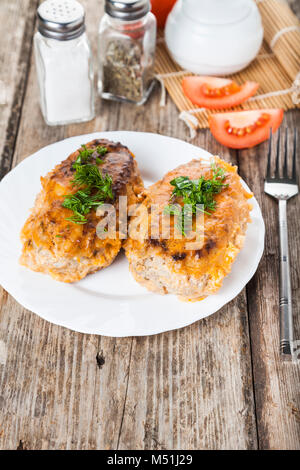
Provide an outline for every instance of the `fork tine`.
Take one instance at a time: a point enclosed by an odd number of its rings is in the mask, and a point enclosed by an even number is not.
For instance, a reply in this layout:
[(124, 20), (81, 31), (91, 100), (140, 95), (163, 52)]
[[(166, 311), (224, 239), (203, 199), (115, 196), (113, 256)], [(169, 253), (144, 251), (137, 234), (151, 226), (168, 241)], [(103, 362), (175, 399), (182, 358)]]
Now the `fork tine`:
[(288, 148), (288, 127), (286, 127), (285, 132), (285, 139), (284, 156), (283, 174), (283, 178), (288, 178), (287, 160)]
[(272, 126), (270, 129), (269, 143), (268, 156), (267, 166), (266, 175), (267, 180), (268, 179), (271, 178), (271, 161), (272, 143)]
[(296, 160), (297, 136), (297, 128), (295, 128), (294, 131), (294, 140), (293, 153), (292, 174), (292, 178), (296, 183)]
[(278, 131), (277, 147), (276, 158), (275, 175), (276, 178), (279, 178), (279, 164), (280, 146), (280, 140), (281, 136), (280, 129)]

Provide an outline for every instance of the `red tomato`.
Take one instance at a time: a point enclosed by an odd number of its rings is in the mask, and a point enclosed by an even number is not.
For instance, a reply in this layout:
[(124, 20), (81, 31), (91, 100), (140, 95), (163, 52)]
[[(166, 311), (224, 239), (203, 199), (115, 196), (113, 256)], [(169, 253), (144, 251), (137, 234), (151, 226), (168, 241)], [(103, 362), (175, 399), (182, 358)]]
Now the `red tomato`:
[(239, 104), (247, 100), (251, 96), (255, 94), (259, 86), (259, 83), (247, 81), (247, 82), (240, 86), (233, 81), (229, 79), (205, 76), (188, 76), (183, 79), (182, 85), (184, 94), (195, 104), (201, 107), (212, 109), (219, 109), (230, 108)]
[(151, 4), (152, 6), (151, 10), (156, 17), (157, 18), (157, 22), (158, 28), (164, 28), (167, 17), (173, 6), (176, 2), (176, 0), (151, 0)]
[(283, 117), (283, 109), (261, 109), (259, 110), (240, 111), (225, 113), (219, 113), (209, 116), (209, 123), (210, 129), (215, 138), (223, 145), (230, 148), (242, 149), (252, 147), (268, 139), (269, 138), (270, 128), (272, 128), (272, 132), (275, 132), (281, 124)]

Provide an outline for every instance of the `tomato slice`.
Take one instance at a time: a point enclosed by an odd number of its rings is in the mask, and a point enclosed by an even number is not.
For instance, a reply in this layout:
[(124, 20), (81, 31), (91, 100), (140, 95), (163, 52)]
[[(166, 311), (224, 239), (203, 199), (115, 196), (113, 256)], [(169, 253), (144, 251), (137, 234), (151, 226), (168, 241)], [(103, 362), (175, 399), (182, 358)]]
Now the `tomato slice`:
[(268, 139), (269, 138), (270, 128), (272, 128), (272, 132), (275, 132), (281, 124), (284, 114), (282, 109), (261, 109), (259, 110), (240, 111), (225, 113), (218, 113), (209, 116), (209, 123), (210, 129), (215, 138), (223, 145), (230, 148), (240, 149), (252, 147)]
[(184, 94), (192, 101), (192, 103), (204, 108), (213, 109), (219, 109), (230, 108), (239, 104), (247, 100), (251, 96), (255, 94), (259, 86), (259, 83), (247, 81), (247, 82), (240, 86), (233, 81), (229, 79), (205, 76), (188, 76), (183, 79), (182, 85)]
[(174, 5), (176, 1), (177, 0), (151, 0), (151, 10), (156, 17), (157, 19), (157, 24), (158, 28), (164, 28), (167, 17)]

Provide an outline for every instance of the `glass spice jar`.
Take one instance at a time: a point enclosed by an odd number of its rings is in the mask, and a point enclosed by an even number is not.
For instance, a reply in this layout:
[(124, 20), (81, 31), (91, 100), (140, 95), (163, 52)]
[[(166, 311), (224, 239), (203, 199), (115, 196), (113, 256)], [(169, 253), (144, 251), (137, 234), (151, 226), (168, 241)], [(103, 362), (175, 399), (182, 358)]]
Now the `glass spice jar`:
[(140, 105), (146, 101), (154, 86), (154, 66), (156, 35), (156, 19), (150, 11), (150, 0), (106, 0), (105, 7), (105, 14), (100, 21), (98, 49), (99, 58), (98, 91), (102, 98), (128, 102)]
[(48, 125), (60, 125), (91, 120), (94, 116), (94, 81), (91, 49), (85, 31), (85, 13), (81, 4), (75, 0), (45, 0), (39, 7), (37, 12), (38, 28), (34, 38), (34, 45), (36, 64), (40, 93), (40, 103), (43, 116)]

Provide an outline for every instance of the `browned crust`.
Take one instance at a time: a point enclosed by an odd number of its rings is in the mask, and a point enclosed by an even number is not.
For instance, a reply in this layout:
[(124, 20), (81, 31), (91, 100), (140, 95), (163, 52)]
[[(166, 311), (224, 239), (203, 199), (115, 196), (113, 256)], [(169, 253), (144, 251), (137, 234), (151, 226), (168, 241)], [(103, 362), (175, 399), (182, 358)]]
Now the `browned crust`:
[[(47, 273), (56, 279), (66, 282), (73, 282), (85, 277), (88, 273), (96, 271), (110, 264), (118, 253), (121, 247), (118, 229), (116, 239), (98, 239), (96, 232), (96, 227), (100, 219), (93, 210), (87, 216), (87, 223), (83, 225), (77, 225), (67, 220), (73, 213), (68, 209), (62, 207), (64, 196), (77, 191), (71, 184), (74, 174), (73, 164), (79, 154), (80, 149), (78, 149), (45, 176), (41, 178), (42, 189), (37, 197), (35, 205), (21, 232), (23, 247), (20, 263), (36, 271)], [(95, 148), (100, 145), (107, 147), (108, 152), (100, 159), (104, 162), (98, 166), (104, 175), (109, 174), (113, 180), (114, 205), (116, 209), (118, 221), (118, 196), (127, 195), (129, 204), (134, 204), (143, 189), (143, 185), (136, 162), (133, 155), (128, 148), (119, 143), (115, 143), (104, 139), (96, 139), (86, 144), (87, 148)], [(96, 158), (96, 154), (92, 158)]]
[[(195, 299), (216, 292), (222, 284), (223, 278), (230, 272), (232, 264), (243, 244), (247, 225), (250, 220), (250, 215), (251, 206), (248, 201), (253, 196), (244, 189), (235, 167), (215, 156), (215, 163), (225, 170), (227, 187), (223, 189), (221, 193), (216, 195), (217, 209), (210, 215), (204, 217), (204, 241), (202, 246), (195, 250), (187, 249), (187, 240), (184, 236), (180, 240), (174, 238), (174, 226), (170, 239), (165, 239), (160, 231), (158, 240), (149, 238), (144, 240), (137, 240), (130, 237), (125, 243), (125, 251), (130, 264), (130, 268), (136, 280), (152, 290), (162, 293), (170, 292), (189, 299)], [(159, 216), (163, 216), (164, 209), (169, 203), (173, 188), (170, 183), (171, 179), (181, 176), (187, 176), (194, 180), (201, 176), (212, 177), (212, 171), (210, 165), (204, 164), (199, 160), (194, 160), (169, 172), (159, 181), (146, 190), (146, 197), (143, 203), (148, 209), (152, 203), (156, 205)]]

